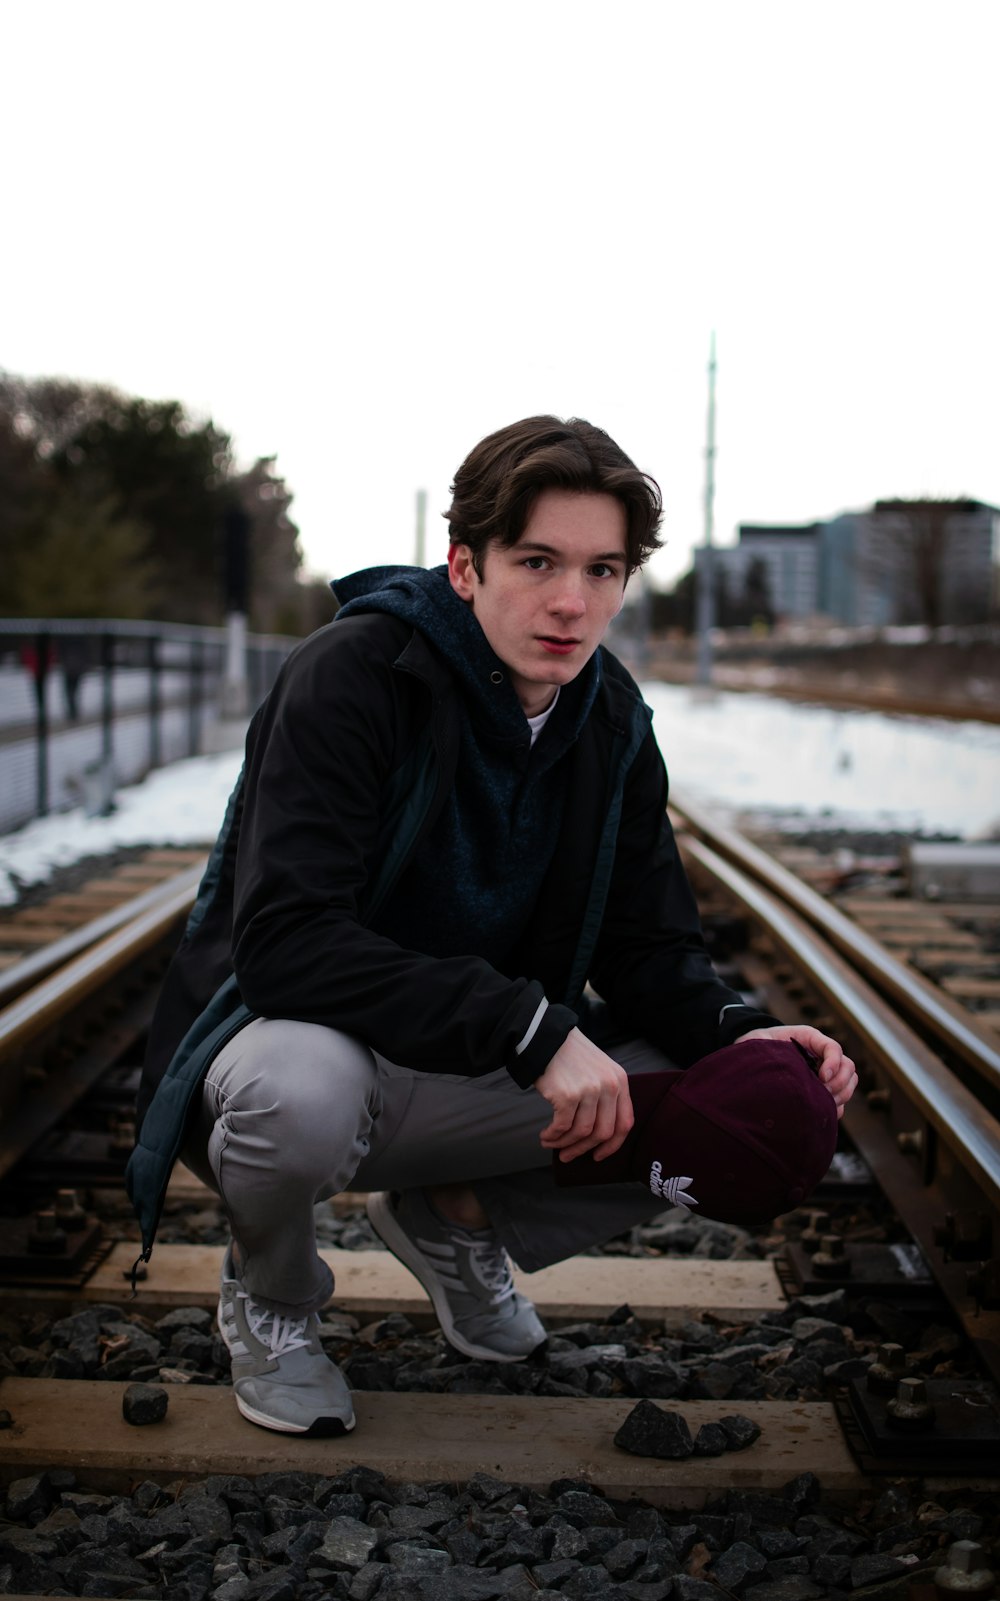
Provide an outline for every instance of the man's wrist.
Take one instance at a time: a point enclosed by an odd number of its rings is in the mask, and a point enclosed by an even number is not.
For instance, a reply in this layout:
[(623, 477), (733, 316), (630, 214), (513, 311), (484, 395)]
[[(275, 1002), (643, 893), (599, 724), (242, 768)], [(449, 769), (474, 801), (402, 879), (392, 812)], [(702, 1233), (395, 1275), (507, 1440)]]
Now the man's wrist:
[(527, 1043), (507, 1064), (508, 1073), (521, 1088), (530, 1088), (545, 1070), (570, 1033), (578, 1024), (577, 1014), (570, 1008), (560, 1004), (549, 1004), (545, 1009)]
[(734, 1043), (743, 1036), (755, 1029), (782, 1026), (782, 1019), (759, 1009), (742, 1003), (733, 1003), (725, 1006), (720, 1012), (718, 1022), (719, 1048), (724, 1047)]

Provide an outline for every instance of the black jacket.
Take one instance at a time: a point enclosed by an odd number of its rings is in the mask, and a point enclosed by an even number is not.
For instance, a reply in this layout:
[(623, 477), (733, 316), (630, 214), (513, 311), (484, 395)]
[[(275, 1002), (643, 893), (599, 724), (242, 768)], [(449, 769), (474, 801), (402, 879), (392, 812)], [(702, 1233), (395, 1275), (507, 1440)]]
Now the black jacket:
[(584, 988), (589, 982), (624, 1030), (652, 1041), (682, 1067), (773, 1017), (744, 1006), (739, 994), (718, 980), (705, 949), (696, 910), (666, 814), (667, 780), (647, 709), (626, 670), (602, 649), (600, 687), (581, 733), (566, 758), (572, 765), (559, 846), (543, 883), (529, 932), (519, 948), (520, 976), (508, 976), (476, 956), (437, 958), (397, 946), (370, 926), (419, 840), (426, 837), (452, 785), (458, 751), (458, 690), (449, 667), (418, 631), (393, 616), (369, 614), (339, 618), (296, 648), (250, 727), (246, 765), (154, 1018), (140, 1102), (141, 1135), (127, 1179), (149, 1243), (197, 1084), (222, 1043), (254, 1016), (305, 1020), (353, 1033), (388, 1058), (430, 1071), (480, 1075), (504, 1066), (523, 1087), (537, 1079), (576, 1022), (587, 1027)]

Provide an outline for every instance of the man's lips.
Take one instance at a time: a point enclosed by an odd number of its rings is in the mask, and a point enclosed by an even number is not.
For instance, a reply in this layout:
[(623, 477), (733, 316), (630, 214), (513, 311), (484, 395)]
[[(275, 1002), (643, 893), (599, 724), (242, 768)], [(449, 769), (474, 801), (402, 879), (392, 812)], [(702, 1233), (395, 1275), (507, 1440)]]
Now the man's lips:
[(577, 638), (562, 638), (555, 636), (538, 636), (539, 642), (543, 649), (552, 654), (563, 655), (568, 654), (578, 646), (580, 642)]

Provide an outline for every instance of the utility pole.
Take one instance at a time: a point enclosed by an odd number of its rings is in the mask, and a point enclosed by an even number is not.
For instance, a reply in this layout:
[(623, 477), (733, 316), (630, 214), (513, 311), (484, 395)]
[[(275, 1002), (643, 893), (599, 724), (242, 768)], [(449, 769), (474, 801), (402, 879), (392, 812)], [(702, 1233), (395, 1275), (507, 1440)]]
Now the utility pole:
[(696, 684), (709, 687), (712, 682), (713, 652), (711, 635), (714, 624), (714, 592), (713, 547), (715, 473), (715, 406), (716, 360), (715, 335), (712, 331), (708, 369), (709, 385), (705, 463), (704, 516), (704, 539), (702, 547), (695, 551), (697, 638)]
[(418, 489), (416, 493), (416, 527), (415, 550), (415, 565), (421, 569), (425, 566), (425, 533), (427, 493), (425, 489)]
[(249, 703), (248, 666), (248, 622), (250, 579), (250, 548), (251, 526), (249, 515), (236, 500), (225, 511), (223, 518), (225, 604), (226, 616), (226, 662), (221, 697), (221, 710), (224, 719), (242, 720), (252, 708)]

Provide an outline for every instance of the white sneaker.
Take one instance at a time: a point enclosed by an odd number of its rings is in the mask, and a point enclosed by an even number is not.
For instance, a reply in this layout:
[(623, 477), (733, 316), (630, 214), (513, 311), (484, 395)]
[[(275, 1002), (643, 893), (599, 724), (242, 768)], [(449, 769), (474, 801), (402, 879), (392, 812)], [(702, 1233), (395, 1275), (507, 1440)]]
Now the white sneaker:
[(318, 1319), (315, 1313), (301, 1317), (285, 1316), (249, 1296), (234, 1268), (231, 1245), (223, 1263), (217, 1325), (230, 1354), (234, 1395), (239, 1412), (251, 1422), (277, 1431), (315, 1435), (341, 1435), (353, 1429), (356, 1422), (349, 1387), (340, 1370), (324, 1353), (318, 1335)]
[(448, 1343), (469, 1357), (502, 1362), (523, 1360), (546, 1343), (547, 1335), (532, 1303), (515, 1291), (508, 1259), (493, 1230), (468, 1230), (439, 1218), (420, 1189), (399, 1192), (375, 1192), (368, 1197), (367, 1212), (374, 1229), (392, 1253), (414, 1274), (429, 1295)]

